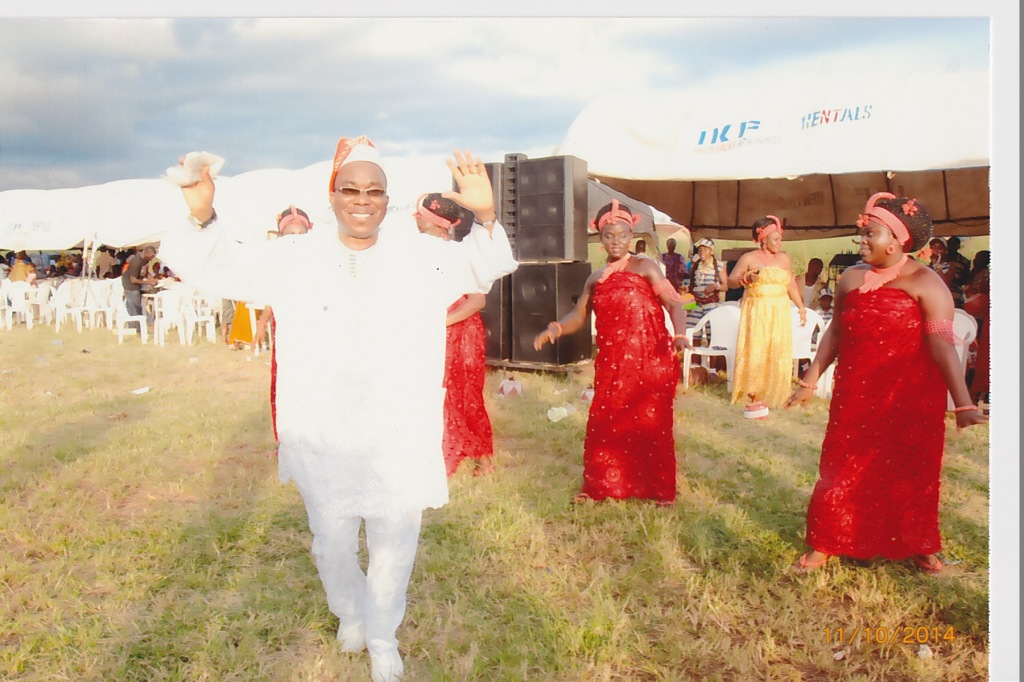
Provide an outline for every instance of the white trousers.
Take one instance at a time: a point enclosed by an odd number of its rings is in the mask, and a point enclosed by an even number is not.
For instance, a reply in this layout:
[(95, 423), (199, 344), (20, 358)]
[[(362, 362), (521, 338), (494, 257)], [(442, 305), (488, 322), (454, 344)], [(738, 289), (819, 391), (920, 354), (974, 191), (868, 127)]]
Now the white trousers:
[(381, 661), (398, 657), (396, 631), (403, 619), (407, 603), (406, 594), (417, 548), (422, 516), (422, 511), (418, 510), (393, 516), (365, 518), (366, 537), (369, 559), (366, 574), (361, 568), (358, 556), (358, 540), (361, 517), (325, 518), (315, 513), (309, 513), (310, 528), (313, 533), (312, 551), (331, 611), (340, 621), (338, 636), (346, 649), (360, 650), (363, 636), (372, 659)]

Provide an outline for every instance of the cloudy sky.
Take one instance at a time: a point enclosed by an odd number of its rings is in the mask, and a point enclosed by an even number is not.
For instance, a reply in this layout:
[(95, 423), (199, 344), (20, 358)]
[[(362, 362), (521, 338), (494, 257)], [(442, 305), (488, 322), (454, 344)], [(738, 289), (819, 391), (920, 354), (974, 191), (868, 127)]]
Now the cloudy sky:
[(74, 187), (136, 177), (156, 177), (183, 152), (205, 148), (229, 159), (223, 173), (231, 175), (265, 167), (300, 168), (328, 158), (339, 135), (369, 134), (386, 153), (437, 153), (465, 147), (497, 159), (506, 153), (548, 151), (560, 142), (576, 116), (593, 99), (614, 90), (624, 93), (699, 86), (703, 81), (781, 62), (799, 67), (841, 54), (871, 55), (877, 63), (910, 58), (946, 62), (955, 53), (955, 68), (988, 69), (990, 33), (988, 17), (932, 17), (922, 16), (901, 19), (815, 17), (733, 18), (617, 17), (275, 18), (29, 18), (9, 15), (0, 18), (0, 189)]

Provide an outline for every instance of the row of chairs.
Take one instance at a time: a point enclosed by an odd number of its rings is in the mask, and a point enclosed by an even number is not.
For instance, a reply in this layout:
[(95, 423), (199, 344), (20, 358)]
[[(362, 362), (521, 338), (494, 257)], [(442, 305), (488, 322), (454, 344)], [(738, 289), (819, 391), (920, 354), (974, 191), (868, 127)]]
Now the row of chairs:
[[(711, 310), (700, 319), (695, 326), (686, 331), (686, 337), (693, 345), (695, 338), (699, 338), (700, 345), (684, 352), (683, 361), (683, 386), (689, 386), (689, 369), (696, 355), (700, 365), (710, 370), (710, 358), (723, 357), (726, 364), (727, 386), (731, 391), (737, 339), (739, 331), (740, 309), (739, 305), (723, 304)], [(794, 305), (791, 309), (793, 336), (793, 374), (798, 377), (800, 361), (811, 361), (817, 351), (817, 344), (824, 334), (832, 320), (826, 321), (815, 311), (807, 309), (806, 325), (800, 326), (798, 309)], [(969, 346), (977, 337), (977, 322), (971, 315), (957, 308), (954, 312), (954, 334), (964, 342), (955, 346), (962, 371), (966, 374)], [(835, 363), (831, 364), (819, 378), (816, 394), (820, 397), (831, 397)], [(947, 398), (948, 409), (955, 407), (950, 394)]]
[[(84, 327), (95, 328), (104, 325), (118, 335), (119, 343), (123, 343), (125, 336), (137, 333), (144, 344), (148, 342), (148, 319), (146, 314), (130, 315), (125, 302), (121, 278), (100, 280), (77, 278), (67, 278), (62, 280), (41, 280), (34, 285), (23, 282), (0, 281), (0, 326), (9, 329), (20, 323), (31, 329), (35, 323), (54, 324), (58, 334), (63, 324), (73, 323), (80, 333)], [(176, 331), (182, 344), (191, 344), (197, 331), (203, 329), (208, 340), (215, 342), (221, 309), (221, 299), (209, 299), (200, 295), (196, 291), (178, 283), (151, 295), (154, 340), (159, 346), (164, 344), (171, 329)]]

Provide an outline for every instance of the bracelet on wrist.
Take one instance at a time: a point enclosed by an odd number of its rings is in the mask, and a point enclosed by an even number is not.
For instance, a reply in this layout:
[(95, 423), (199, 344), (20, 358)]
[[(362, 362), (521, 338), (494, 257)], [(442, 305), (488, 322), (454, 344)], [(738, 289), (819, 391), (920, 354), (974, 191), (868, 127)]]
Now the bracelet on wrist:
[(685, 340), (687, 338), (685, 334), (675, 334), (672, 338), (673, 341), (680, 339), (684, 339)]
[(806, 382), (802, 379), (798, 379), (798, 384), (803, 388), (814, 390), (818, 389), (817, 385), (813, 385)]
[(554, 337), (559, 339), (563, 334), (563, 328), (561, 324), (556, 321), (552, 321), (548, 326), (549, 332), (553, 326), (558, 334)]
[(215, 221), (217, 220), (217, 216), (215, 209), (207, 220), (202, 222), (195, 216), (190, 213), (188, 217), (189, 220), (196, 228), (201, 230), (207, 227)]
[(972, 411), (972, 410), (976, 411), (978, 410), (977, 406), (972, 404), (973, 405), (967, 405), (956, 407), (952, 410), (956, 414), (961, 412)]

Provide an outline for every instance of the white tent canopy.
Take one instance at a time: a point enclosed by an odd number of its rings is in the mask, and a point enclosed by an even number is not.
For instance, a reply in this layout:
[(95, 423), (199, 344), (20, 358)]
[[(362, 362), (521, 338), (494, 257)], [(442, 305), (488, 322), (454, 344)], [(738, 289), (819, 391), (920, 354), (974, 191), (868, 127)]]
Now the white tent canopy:
[[(0, 249), (58, 251), (81, 245), (106, 244), (118, 248), (158, 242), (164, 232), (181, 222), (187, 214), (187, 207), (178, 188), (161, 178), (123, 180), (105, 184), (71, 189), (37, 190), (11, 190), (0, 193)], [(292, 204), (306, 210), (314, 224), (335, 225), (328, 198), (328, 186), (331, 161), (324, 161), (300, 170), (264, 169), (216, 179), (215, 208), (234, 237), (240, 241), (266, 238), (266, 231), (276, 229), (275, 215)], [(382, 160), (388, 175), (390, 201), (386, 223), (415, 229), (411, 217), (415, 201), (424, 191), (445, 191), (451, 188), (451, 177), (444, 155), (388, 158)]]
[(749, 231), (751, 222), (767, 212), (781, 216), (790, 226), (827, 233), (838, 228), (850, 231), (867, 196), (885, 190), (919, 196), (938, 222), (958, 223), (963, 230), (988, 230), (989, 80), (987, 72), (919, 61), (919, 65), (893, 66), (881, 72), (842, 62), (754, 72), (701, 86), (669, 92), (613, 93), (594, 101), (579, 114), (556, 152), (587, 159), (589, 173), (628, 195), (653, 205), (696, 232), (723, 234), (727, 230)]
[(78, 246), (87, 238), (86, 216), (93, 212), (89, 204), (91, 193), (89, 188), (46, 190), (11, 190), (0, 193), (0, 248), (15, 250), (35, 250), (58, 251)]

